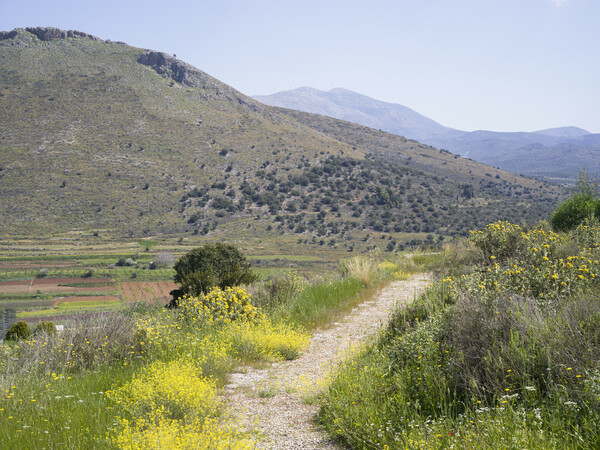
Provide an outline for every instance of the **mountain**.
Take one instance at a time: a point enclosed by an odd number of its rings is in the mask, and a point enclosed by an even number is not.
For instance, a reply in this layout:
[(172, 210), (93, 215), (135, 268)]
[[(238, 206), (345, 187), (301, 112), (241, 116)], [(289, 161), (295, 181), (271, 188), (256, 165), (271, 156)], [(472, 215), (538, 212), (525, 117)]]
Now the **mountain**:
[(120, 42), (105, 41), (85, 33), (48, 28), (29, 28), (0, 33), (0, 225), (4, 237), (100, 230), (118, 236), (191, 233), (218, 239), (254, 239), (258, 246), (262, 239), (273, 237), (351, 250), (358, 243), (368, 242), (370, 233), (380, 233), (394, 249), (397, 243), (461, 234), (497, 219), (531, 223), (545, 217), (565, 194), (559, 187), (507, 173), (395, 135), (327, 117), (267, 106), (246, 96), (196, 68), (165, 53), (132, 47)]
[(591, 134), (587, 131), (583, 129), (576, 127), (571, 126), (569, 127), (564, 127), (554, 128), (536, 131), (533, 133), (551, 136), (565, 138), (576, 138), (585, 136)]
[(402, 105), (384, 102), (341, 88), (336, 88), (327, 92), (307, 87), (302, 87), (294, 90), (281, 92), (266, 96), (254, 96), (253, 98), (265, 104), (304, 111), (336, 118), (356, 123), (420, 141), (424, 141), (431, 138), (439, 138), (459, 135), (464, 133), (444, 126)]
[[(383, 102), (345, 89), (337, 88), (327, 92), (304, 87), (297, 89), (254, 98), (265, 104), (328, 116), (379, 129), (456, 153), (469, 158), (516, 173), (557, 180), (573, 180), (581, 168), (586, 168), (593, 173), (600, 173), (600, 147), (597, 143), (599, 135), (594, 135), (580, 128), (574, 127), (564, 127), (528, 132), (495, 132), (482, 130), (467, 132), (446, 127), (402, 105)], [(563, 159), (567, 159), (569, 164), (556, 164)]]

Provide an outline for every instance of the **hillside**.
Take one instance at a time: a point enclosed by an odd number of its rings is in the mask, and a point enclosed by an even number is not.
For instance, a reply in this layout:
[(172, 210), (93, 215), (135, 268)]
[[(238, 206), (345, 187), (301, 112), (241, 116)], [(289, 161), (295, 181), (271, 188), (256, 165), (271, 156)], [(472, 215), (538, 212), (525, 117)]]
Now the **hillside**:
[(573, 181), (581, 168), (586, 168), (593, 173), (600, 173), (600, 159), (597, 154), (600, 149), (600, 135), (575, 127), (564, 127), (528, 132), (496, 132), (481, 130), (467, 132), (446, 127), (402, 105), (384, 102), (338, 87), (327, 92), (305, 87), (268, 95), (253, 97), (265, 104), (318, 114), (349, 121), (419, 141), (514, 173), (559, 180)]
[(546, 216), (563, 194), (559, 188), (504, 172), (393, 135), (312, 114), (301, 115), (261, 104), (195, 68), (168, 55), (99, 39), (84, 33), (47, 28), (29, 28), (0, 33), (1, 85), (0, 114), (0, 223), (5, 235), (45, 234), (75, 230), (106, 230), (117, 235), (144, 235), (185, 232), (216, 237), (233, 236), (259, 237), (296, 234), (303, 241), (350, 248), (373, 232), (386, 233), (395, 247), (395, 240), (436, 239), (436, 235), (454, 235), (499, 218), (520, 222), (537, 220)]

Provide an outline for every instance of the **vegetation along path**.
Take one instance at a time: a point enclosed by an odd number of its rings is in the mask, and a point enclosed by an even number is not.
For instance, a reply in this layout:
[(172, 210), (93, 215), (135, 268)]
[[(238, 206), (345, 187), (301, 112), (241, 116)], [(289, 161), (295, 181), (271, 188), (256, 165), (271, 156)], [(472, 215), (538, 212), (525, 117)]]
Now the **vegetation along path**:
[(259, 448), (286, 449), (315, 449), (338, 448), (314, 425), (314, 418), (319, 406), (308, 404), (302, 398), (315, 393), (326, 383), (328, 374), (360, 341), (375, 334), (381, 325), (385, 323), (395, 306), (410, 302), (417, 292), (428, 286), (431, 277), (419, 274), (407, 280), (393, 282), (377, 293), (373, 298), (358, 305), (344, 318), (328, 327), (314, 332), (309, 346), (297, 360), (275, 363), (265, 369), (244, 368), (230, 376), (230, 384), (226, 386), (225, 397), (232, 412), (240, 417), (247, 427), (257, 429), (263, 438), (259, 444)]

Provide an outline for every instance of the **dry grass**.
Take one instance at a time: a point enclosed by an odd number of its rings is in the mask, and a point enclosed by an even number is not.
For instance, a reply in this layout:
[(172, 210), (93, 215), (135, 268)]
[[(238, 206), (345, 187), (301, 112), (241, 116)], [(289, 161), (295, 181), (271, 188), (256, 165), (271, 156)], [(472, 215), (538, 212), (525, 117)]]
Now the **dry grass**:
[(371, 286), (375, 280), (379, 270), (378, 263), (373, 256), (355, 256), (353, 258), (343, 261), (340, 269), (343, 275), (358, 280), (366, 287)]

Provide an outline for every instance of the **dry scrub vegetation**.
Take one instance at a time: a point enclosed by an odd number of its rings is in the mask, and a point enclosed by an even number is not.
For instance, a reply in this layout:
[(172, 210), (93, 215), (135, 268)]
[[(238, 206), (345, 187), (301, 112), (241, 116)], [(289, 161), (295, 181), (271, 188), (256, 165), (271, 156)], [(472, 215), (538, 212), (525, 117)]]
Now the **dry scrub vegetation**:
[(441, 254), (428, 256), (427, 264), (437, 267), (441, 279), (411, 306), (397, 311), (387, 328), (376, 343), (341, 368), (324, 398), (319, 421), (338, 440), (354, 448), (595, 448), (600, 445), (600, 365), (600, 304), (597, 299), (600, 292), (600, 224), (594, 220), (587, 220), (569, 233), (556, 234), (544, 223), (530, 229), (499, 221), (472, 235), (459, 251), (447, 247)]

